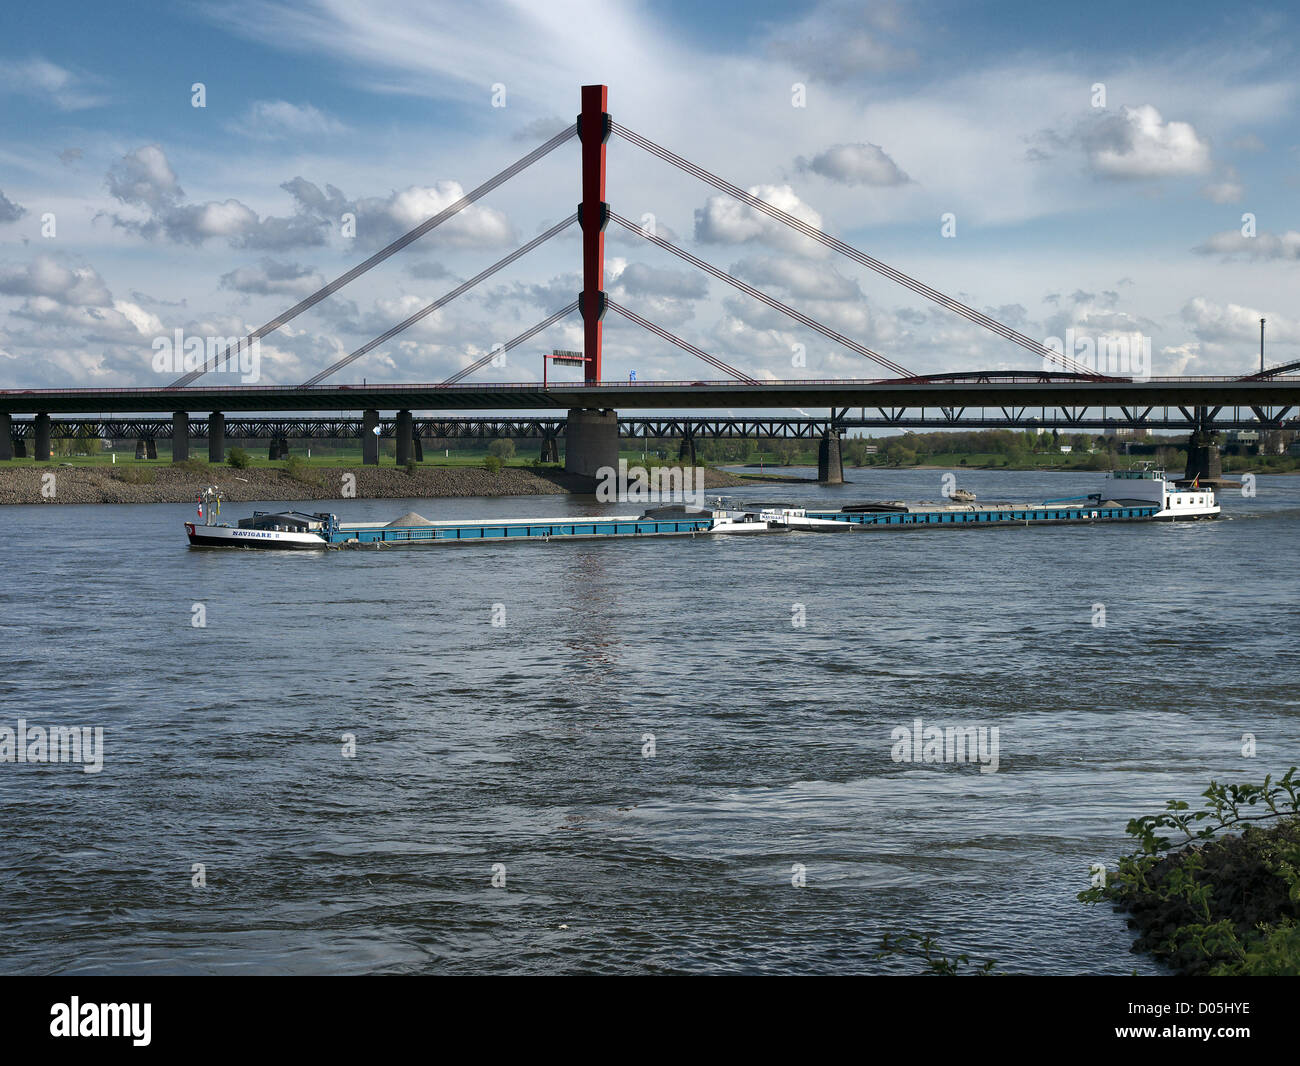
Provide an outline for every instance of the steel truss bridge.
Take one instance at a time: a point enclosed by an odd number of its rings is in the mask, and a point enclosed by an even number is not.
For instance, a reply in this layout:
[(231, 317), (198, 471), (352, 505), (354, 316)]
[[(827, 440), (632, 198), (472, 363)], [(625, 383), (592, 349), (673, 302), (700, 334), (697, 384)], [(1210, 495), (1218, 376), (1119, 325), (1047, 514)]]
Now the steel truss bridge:
[[(1300, 363), (1289, 363), (1241, 377), (1138, 379), (1104, 373), (957, 300), (819, 229), (613, 120), (604, 85), (587, 85), (576, 121), (454, 202), (233, 344), (209, 338), (205, 360), (164, 388), (0, 390), (0, 460), (12, 456), (15, 443), (34, 436), (36, 459), (49, 459), (54, 435), (84, 436), (152, 440), (171, 435), (173, 457), (186, 458), (190, 439), (209, 438), (209, 460), (221, 461), (226, 435), (246, 440), (361, 436), (364, 463), (378, 462), (376, 434), (396, 436), (399, 462), (418, 451), (420, 439), (477, 436), (540, 436), (546, 443), (566, 435), (566, 468), (584, 474), (608, 462), (618, 435), (691, 439), (714, 436), (817, 437), (831, 450), (845, 429), (899, 427), (1108, 429), (1115, 427), (1187, 430), (1204, 443), (1220, 428), (1289, 428), (1300, 405)], [(606, 143), (612, 138), (690, 176), (752, 211), (1018, 346), (1040, 370), (967, 372), (922, 376), (616, 212), (605, 199)], [(527, 242), (296, 386), (194, 386), (207, 373), (238, 368), (251, 346), (393, 256), (574, 138), (580, 142), (581, 204)], [(604, 234), (609, 222), (867, 361), (880, 379), (770, 380), (733, 366), (610, 298), (604, 289)], [(335, 385), (322, 383), (575, 224), (581, 229), (583, 288), (578, 297), (436, 384)], [(602, 376), (602, 329), (609, 311), (727, 376), (727, 380), (664, 382), (609, 381)], [(466, 382), (500, 355), (526, 344), (576, 312), (583, 328), (582, 382), (504, 384)], [(615, 420), (617, 410), (723, 411), (796, 411), (800, 417), (646, 415)], [(413, 417), (429, 411), (503, 412), (500, 418)], [(143, 416), (171, 413), (170, 423)], [(824, 419), (808, 414), (809, 408), (830, 412)], [(397, 411), (396, 419), (382, 420), (379, 412)], [(32, 422), (15, 421), (14, 415), (36, 415)], [(568, 419), (543, 414), (568, 410)], [(228, 422), (226, 413), (248, 413)]]
[[(1005, 429), (1111, 433), (1119, 429), (1188, 432), (1206, 426), (1193, 408), (1102, 408), (1099, 414), (1088, 414), (1085, 408), (951, 408), (939, 410), (896, 408), (875, 408), (872, 414), (841, 411), (837, 417), (756, 417), (657, 415), (627, 416), (617, 419), (621, 438), (681, 439), (817, 439), (828, 433), (859, 429)], [(417, 416), (412, 419), (413, 435), (424, 440), (502, 439), (560, 439), (566, 435), (566, 417)], [(361, 418), (227, 418), (224, 435), (231, 440), (359, 440), (368, 429)], [(95, 438), (107, 440), (160, 440), (172, 436), (172, 418), (128, 418), (52, 419), (50, 425), (53, 438)], [(1272, 409), (1212, 408), (1208, 424), (1217, 430), (1237, 429), (1300, 431), (1300, 416), (1293, 407)], [(13, 419), (12, 436), (19, 440), (33, 439), (32, 419)], [(195, 419), (188, 427), (189, 439), (199, 441), (208, 439), (208, 421)], [(381, 439), (397, 436), (397, 420), (382, 418), (377, 422)]]

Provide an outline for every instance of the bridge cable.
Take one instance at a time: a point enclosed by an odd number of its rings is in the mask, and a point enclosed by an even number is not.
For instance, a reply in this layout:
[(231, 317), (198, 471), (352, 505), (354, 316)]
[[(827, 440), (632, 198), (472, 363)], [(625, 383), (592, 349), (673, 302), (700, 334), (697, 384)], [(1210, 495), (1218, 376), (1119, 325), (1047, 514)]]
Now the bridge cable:
[(612, 122), (611, 129), (637, 146), (808, 237), (885, 276), (924, 297), (1011, 341), (1052, 362), (1061, 364), (1074, 363), (1074, 369), (1094, 379), (1104, 380), (1108, 378), (1006, 325), (928, 286), (734, 185), (628, 129), (617, 122)]
[(302, 384), (299, 388), (309, 388), (319, 383), (452, 301), (476, 285), (558, 234), (577, 221), (578, 217), (576, 213), (537, 236), (494, 264), (351, 353), (343, 357)]
[(246, 338), (205, 362), (203, 366), (180, 377), (168, 387), (177, 388), (186, 386), (256, 340), (274, 331), (455, 215), (575, 136), (577, 131), (575, 123), (438, 213), (432, 216), (373, 255), (253, 332)]
[(747, 384), (758, 385), (758, 381), (680, 338), (663, 328), (647, 320), (609, 298), (607, 304), (608, 309), (615, 311), (658, 336), (667, 340), (712, 366)]
[(729, 284), (818, 332), (832, 340), (875, 362), (882, 367), (904, 378), (912, 378), (917, 375), (899, 364), (848, 338), (804, 314), (786, 305), (754, 287), (659, 237), (646, 232), (643, 228), (616, 213), (611, 211), (610, 218), (627, 229), (638, 234), (648, 241), (688, 262), (692, 265)]
[(564, 308), (504, 344), (494, 348), (486, 355), (439, 384), (446, 386), (457, 384), (466, 377), (485, 366), (497, 355), (511, 350), (578, 309), (578, 301), (576, 300)]
[(1300, 369), (1300, 361), (1275, 365), (1258, 372), (1238, 378), (1242, 381), (1264, 381), (1280, 375), (1295, 372)]

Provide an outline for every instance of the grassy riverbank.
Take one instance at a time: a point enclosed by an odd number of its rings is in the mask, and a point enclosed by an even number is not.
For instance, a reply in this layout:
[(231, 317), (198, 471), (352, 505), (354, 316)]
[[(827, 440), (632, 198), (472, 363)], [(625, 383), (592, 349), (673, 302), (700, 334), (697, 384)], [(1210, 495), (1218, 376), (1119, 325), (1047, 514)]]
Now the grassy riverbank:
[(1114, 873), (1094, 869), (1094, 887), (1079, 896), (1086, 903), (1109, 902), (1129, 915), (1129, 924), (1139, 933), (1133, 950), (1149, 953), (1184, 975), (1300, 976), (1300, 779), (1294, 766), (1279, 781), (1266, 777), (1262, 785), (1214, 783), (1202, 794), (1207, 803), (1196, 811), (1185, 801), (1168, 801), (1165, 812), (1131, 820), (1126, 831), (1139, 845), (1134, 852), (1121, 858)]
[[(193, 459), (177, 465), (162, 461), (67, 465), (56, 461), (38, 464), (17, 462), (0, 464), (0, 504), (178, 503), (195, 501), (202, 488), (217, 484), (228, 502), (336, 500), (351, 498), (389, 499), (540, 495), (591, 492), (591, 480), (566, 475), (559, 466), (506, 466), (494, 471), (466, 464), (432, 466), (415, 463), (411, 470), (390, 466), (370, 467), (260, 461), (240, 470)], [(711, 489), (744, 484), (739, 478), (714, 470), (706, 470), (705, 487)]]

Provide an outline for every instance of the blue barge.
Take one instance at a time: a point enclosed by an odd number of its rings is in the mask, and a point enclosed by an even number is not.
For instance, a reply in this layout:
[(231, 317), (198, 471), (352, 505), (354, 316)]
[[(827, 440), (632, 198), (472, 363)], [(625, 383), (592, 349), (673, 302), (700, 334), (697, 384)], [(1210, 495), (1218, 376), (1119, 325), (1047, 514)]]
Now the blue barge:
[(936, 505), (932, 510), (920, 504), (905, 509), (875, 510), (807, 511), (808, 517), (821, 520), (846, 522), (862, 526), (906, 526), (946, 524), (970, 525), (1049, 524), (1136, 521), (1151, 521), (1161, 509), (1155, 504), (1119, 504), (1109, 501), (1104, 504), (1089, 506), (1065, 506), (1005, 504), (970, 507)]
[(692, 535), (711, 531), (714, 524), (713, 515), (683, 516), (670, 518), (649, 518), (642, 516), (589, 517), (547, 519), (541, 518), (501, 520), (466, 520), (403, 525), (368, 523), (335, 524), (328, 532), (328, 544), (340, 546), (354, 542), (359, 545), (375, 544), (406, 545), (435, 542), (469, 542), (622, 537)]
[(976, 503), (974, 494), (957, 489), (947, 502), (873, 502), (827, 510), (781, 505), (728, 505), (720, 497), (711, 509), (669, 504), (638, 515), (431, 521), (411, 512), (389, 523), (341, 523), (333, 513), (257, 512), (233, 526), (215, 521), (221, 502), (216, 488), (206, 489), (200, 500), (199, 515), (207, 521), (184, 523), (191, 546), (321, 550), (326, 548), (409, 546), (440, 543), (503, 542), (797, 532), (851, 532), (861, 529), (891, 529), (965, 526), (988, 528), (1039, 525), (1118, 523), (1191, 520), (1219, 517), (1220, 509), (1212, 489), (1196, 482), (1171, 482), (1159, 471), (1147, 470), (1114, 472), (1109, 480), (1112, 493), (1030, 503)]

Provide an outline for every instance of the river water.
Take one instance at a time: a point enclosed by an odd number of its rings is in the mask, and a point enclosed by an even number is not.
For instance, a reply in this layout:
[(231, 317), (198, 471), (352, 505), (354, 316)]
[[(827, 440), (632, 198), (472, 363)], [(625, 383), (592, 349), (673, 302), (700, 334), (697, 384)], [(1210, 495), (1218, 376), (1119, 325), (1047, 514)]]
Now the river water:
[[(189, 551), (180, 525), (191, 505), (6, 507), (0, 513), (0, 725), (103, 727), (103, 768), (0, 763), (2, 971), (13, 973), (359, 973), (916, 972), (913, 958), (875, 958), (882, 934), (914, 931), (1015, 973), (1149, 973), (1119, 915), (1076, 902), (1092, 863), (1114, 861), (1127, 819), (1199, 794), (1210, 780), (1258, 780), (1300, 761), (1300, 574), (1294, 564), (1300, 520), (1300, 478), (1260, 477), (1256, 497), (1225, 492), (1226, 521), (1177, 525), (893, 531), (855, 534), (454, 546), (387, 552), (278, 553)], [(412, 508), (431, 518), (635, 512), (573, 497), (325, 503), (345, 520), (386, 520)], [(998, 729), (999, 765), (895, 762), (894, 728), (924, 724)], [(938, 498), (940, 471), (850, 471), (856, 485), (739, 489), (751, 499)], [(1099, 475), (968, 472), (960, 480), (983, 500), (1064, 497), (1098, 490)]]

